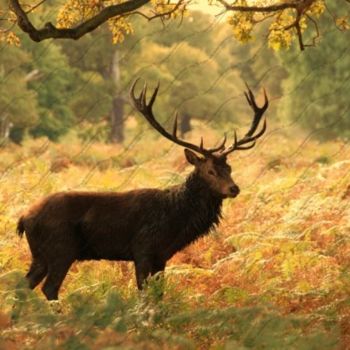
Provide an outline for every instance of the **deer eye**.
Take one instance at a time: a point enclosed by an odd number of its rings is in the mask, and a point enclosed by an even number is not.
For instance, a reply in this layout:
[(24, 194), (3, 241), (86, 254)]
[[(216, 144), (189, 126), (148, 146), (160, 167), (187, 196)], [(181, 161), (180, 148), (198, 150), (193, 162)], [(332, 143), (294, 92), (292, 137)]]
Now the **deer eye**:
[(210, 175), (215, 176), (215, 172), (213, 170), (209, 170), (208, 173)]

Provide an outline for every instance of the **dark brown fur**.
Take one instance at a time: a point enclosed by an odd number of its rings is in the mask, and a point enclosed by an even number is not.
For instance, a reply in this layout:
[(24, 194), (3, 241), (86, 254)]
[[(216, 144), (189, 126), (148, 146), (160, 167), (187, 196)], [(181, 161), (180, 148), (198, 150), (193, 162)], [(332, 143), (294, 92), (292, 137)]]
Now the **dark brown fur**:
[[(230, 176), (231, 169), (226, 163), (226, 159), (207, 159), (199, 158), (186, 149), (186, 157), (196, 168), (182, 185), (171, 187), (164, 190), (152, 189), (143, 189), (120, 193), (70, 192), (53, 194), (31, 207), (25, 215), (21, 217), (18, 223), (18, 232), (21, 236), (25, 232), (33, 258), (27, 277), (30, 288), (34, 288), (46, 277), (42, 290), (49, 300), (58, 298), (58, 291), (72, 263), (77, 260), (98, 260), (103, 259), (133, 261), (135, 265), (138, 289), (141, 287), (147, 277), (164, 270), (167, 260), (190, 243), (209, 232), (215, 225), (219, 223), (223, 198), (236, 196), (239, 191)], [(221, 187), (214, 183), (214, 177)]]

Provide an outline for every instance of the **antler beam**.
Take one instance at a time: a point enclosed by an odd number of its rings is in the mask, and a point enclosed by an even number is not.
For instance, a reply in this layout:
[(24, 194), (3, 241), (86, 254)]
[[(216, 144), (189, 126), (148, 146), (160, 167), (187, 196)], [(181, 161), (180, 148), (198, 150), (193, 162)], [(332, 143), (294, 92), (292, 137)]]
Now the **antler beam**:
[(146, 119), (151, 125), (155, 129), (166, 138), (175, 143), (193, 150), (207, 157), (213, 155), (218, 152), (219, 156), (224, 157), (236, 150), (246, 150), (254, 147), (257, 139), (261, 137), (265, 133), (267, 125), (265, 119), (261, 130), (255, 134), (263, 115), (267, 109), (269, 104), (265, 88), (264, 91), (264, 95), (265, 101), (262, 107), (257, 106), (254, 95), (248, 85), (246, 84), (248, 91), (244, 93), (248, 103), (254, 113), (253, 121), (248, 131), (242, 139), (238, 140), (236, 130), (234, 133), (234, 141), (232, 145), (226, 148), (225, 149), (226, 138), (226, 134), (223, 140), (217, 147), (211, 148), (204, 148), (204, 143), (202, 138), (199, 146), (180, 139), (177, 137), (178, 119), (178, 114), (175, 115), (172, 134), (166, 131), (155, 118), (153, 112), (152, 108), (158, 93), (159, 87), (159, 82), (148, 103), (147, 102), (147, 84), (145, 84), (138, 98), (135, 95), (135, 87), (139, 79), (138, 77), (132, 85), (130, 92), (130, 96), (132, 103), (135, 107)]

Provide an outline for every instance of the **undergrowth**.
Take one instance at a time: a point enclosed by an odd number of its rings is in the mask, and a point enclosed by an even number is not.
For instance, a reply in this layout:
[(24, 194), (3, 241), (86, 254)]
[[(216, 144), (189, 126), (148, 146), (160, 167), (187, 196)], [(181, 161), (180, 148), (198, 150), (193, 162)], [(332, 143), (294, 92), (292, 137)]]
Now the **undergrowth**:
[[(25, 239), (20, 240), (15, 233), (16, 222), (22, 210), (43, 196), (57, 191), (76, 190), (106, 190), (117, 191), (146, 187), (162, 187), (181, 182), (192, 168), (186, 164), (181, 150), (159, 139), (144, 138), (129, 148), (98, 144), (52, 144), (43, 139), (27, 142), (21, 147), (10, 145), (0, 150), (0, 176), (1, 200), (0, 209), (0, 349), (266, 349), (350, 349), (350, 219), (350, 163), (347, 144), (337, 141), (321, 144), (300, 138), (287, 139), (277, 133), (272, 133), (253, 150), (232, 156), (233, 176), (242, 193), (235, 199), (225, 201), (223, 219), (217, 230), (174, 256), (168, 264), (165, 275), (165, 293), (161, 298), (159, 279), (151, 281), (146, 291), (141, 293), (136, 290), (132, 264), (124, 262), (82, 262), (72, 267), (62, 287), (60, 301), (48, 303), (39, 290), (29, 291), (23, 278), (30, 261), (30, 253)], [(213, 144), (217, 137), (215, 132), (203, 128), (206, 142)]]

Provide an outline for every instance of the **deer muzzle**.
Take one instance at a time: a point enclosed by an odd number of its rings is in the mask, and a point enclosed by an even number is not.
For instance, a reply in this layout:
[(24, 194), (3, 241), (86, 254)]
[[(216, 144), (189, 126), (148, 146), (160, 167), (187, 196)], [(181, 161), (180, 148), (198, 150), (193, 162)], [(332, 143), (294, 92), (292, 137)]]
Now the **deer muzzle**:
[(235, 184), (229, 187), (229, 191), (227, 192), (229, 192), (227, 196), (231, 198), (235, 198), (240, 192), (240, 191), (239, 187)]

